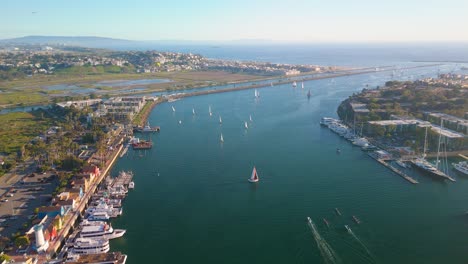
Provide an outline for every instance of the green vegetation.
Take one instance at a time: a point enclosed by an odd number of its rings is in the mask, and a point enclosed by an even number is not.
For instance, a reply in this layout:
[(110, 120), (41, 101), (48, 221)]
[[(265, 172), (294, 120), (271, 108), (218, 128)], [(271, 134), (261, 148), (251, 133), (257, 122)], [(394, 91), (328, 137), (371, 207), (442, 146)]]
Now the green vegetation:
[(7, 261), (5, 262), (9, 262), (11, 259), (11, 257), (7, 255), (2, 253), (0, 256), (0, 262)]
[(22, 149), (20, 148), (44, 131), (53, 124), (53, 120), (42, 110), (38, 110), (36, 111), (27, 113), (25, 112), (21, 112), (9, 113), (0, 115), (0, 137), (0, 153), (15, 154)]
[(10, 92), (0, 93), (0, 105), (32, 105), (37, 104), (44, 103), (48, 101), (47, 97), (39, 93), (34, 92), (30, 93), (22, 92), (18, 91), (18, 92), (14, 91), (16, 92)]
[(30, 241), (28, 237), (26, 236), (19, 236), (15, 238), (14, 242), (16, 246), (20, 248), (26, 246), (30, 244)]
[(143, 125), (144, 121), (151, 110), (155, 102), (148, 101), (139, 113), (135, 116), (133, 120), (133, 124), (138, 125)]
[(136, 71), (133, 66), (125, 66), (121, 67), (113, 65), (102, 65), (94, 66), (87, 65), (83, 66), (73, 66), (61, 69), (55, 72), (59, 75), (79, 76), (84, 75), (101, 75), (108, 74), (129, 73), (135, 73)]

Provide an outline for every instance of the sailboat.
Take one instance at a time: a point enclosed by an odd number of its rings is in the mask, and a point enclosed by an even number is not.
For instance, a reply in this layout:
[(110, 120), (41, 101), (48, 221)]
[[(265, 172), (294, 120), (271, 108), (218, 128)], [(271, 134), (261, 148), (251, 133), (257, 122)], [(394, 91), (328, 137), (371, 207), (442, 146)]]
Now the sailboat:
[(254, 166), (251, 177), (247, 180), (250, 181), (248, 182), (255, 183), (259, 181), (259, 179), (255, 166)]
[(220, 142), (224, 142), (223, 134), (221, 132), (220, 138)]
[(245, 129), (248, 129), (248, 125), (247, 122), (244, 122), (244, 125)]
[(252, 118), (250, 114), (249, 117), (250, 122), (252, 122)]
[(310, 89), (307, 94), (307, 97), (310, 98), (311, 96), (311, 94)]
[(193, 107), (192, 110), (192, 114), (195, 115), (195, 111)]
[(172, 111), (175, 112), (176, 111), (173, 105), (172, 107)]
[(258, 98), (259, 96), (259, 91), (258, 93), (257, 89), (255, 89), (255, 98)]
[(297, 84), (295, 80), (292, 85), (294, 89), (296, 86), (297, 88)]
[(304, 82), (302, 82), (301, 87), (303, 90), (304, 88)]
[(222, 119), (220, 115), (219, 118), (219, 123), (222, 124)]
[[(441, 139), (441, 131), (439, 133), (439, 138), (437, 158), (436, 164), (435, 166), (425, 159), (426, 155), (427, 143), (427, 131), (428, 127), (426, 127), (424, 146), (423, 156), (412, 161), (413, 165), (414, 165), (419, 169), (430, 174), (430, 175), (435, 177), (439, 179), (447, 179), (454, 182), (456, 180), (451, 177), (439, 169), (439, 159)], [(442, 129), (442, 124), (441, 125), (440, 129)]]
[(272, 81), (270, 85), (271, 85), (272, 88), (274, 86)]
[(212, 116), (212, 113), (211, 106), (209, 106), (209, 115)]

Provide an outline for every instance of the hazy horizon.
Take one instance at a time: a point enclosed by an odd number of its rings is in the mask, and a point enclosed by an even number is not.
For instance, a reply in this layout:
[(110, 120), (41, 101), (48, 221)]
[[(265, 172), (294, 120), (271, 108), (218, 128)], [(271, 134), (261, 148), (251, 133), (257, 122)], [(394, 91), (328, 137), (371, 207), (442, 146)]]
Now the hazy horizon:
[(328, 2), (297, 0), (282, 2), (240, 0), (235, 2), (225, 2), (210, 0), (205, 0), (195, 3), (184, 0), (160, 3), (147, 0), (138, 0), (134, 2), (95, 1), (87, 0), (73, 2), (20, 0), (3, 3), (0, 13), (9, 26), (0, 29), (0, 39), (7, 39), (33, 35), (56, 36), (94, 36), (141, 41), (194, 41), (213, 42), (254, 40), (258, 41), (300, 43), (352, 43), (369, 42), (373, 43), (444, 42), (468, 42), (468, 32), (462, 28), (468, 23), (468, 19), (463, 12), (468, 9), (468, 2), (459, 0), (437, 1), (409, 1), (398, 0), (387, 3), (377, 3), (369, 0), (347, 1), (337, 0)]

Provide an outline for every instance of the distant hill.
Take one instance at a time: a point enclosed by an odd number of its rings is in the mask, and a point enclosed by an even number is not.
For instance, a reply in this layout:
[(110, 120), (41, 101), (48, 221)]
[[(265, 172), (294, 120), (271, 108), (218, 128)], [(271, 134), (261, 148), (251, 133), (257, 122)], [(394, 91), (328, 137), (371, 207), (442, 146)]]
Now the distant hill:
[(94, 48), (118, 48), (134, 46), (142, 45), (144, 42), (121, 39), (107, 38), (103, 37), (85, 36), (26, 36), (24, 37), (0, 40), (0, 43), (27, 44), (38, 44), (61, 45), (78, 46)]

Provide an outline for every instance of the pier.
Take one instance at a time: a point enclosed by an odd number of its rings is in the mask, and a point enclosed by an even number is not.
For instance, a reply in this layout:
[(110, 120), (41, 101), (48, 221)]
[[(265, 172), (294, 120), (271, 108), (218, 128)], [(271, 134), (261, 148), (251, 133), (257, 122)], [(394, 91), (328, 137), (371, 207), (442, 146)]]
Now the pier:
[(419, 182), (402, 171), (394, 167), (384, 160), (378, 158), (372, 153), (368, 153), (369, 156), (378, 161), (378, 162), (392, 171), (406, 180), (413, 184), (415, 184), (419, 183)]

